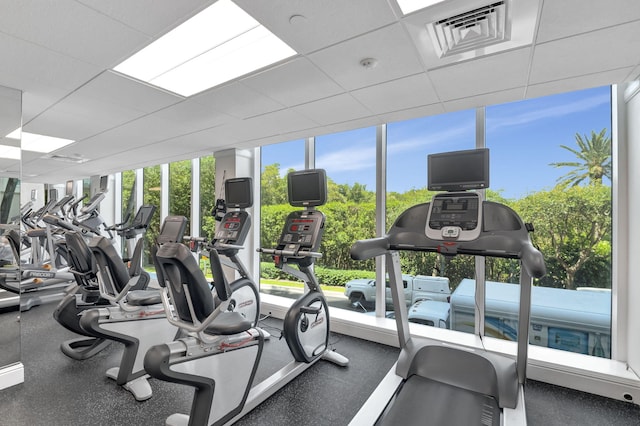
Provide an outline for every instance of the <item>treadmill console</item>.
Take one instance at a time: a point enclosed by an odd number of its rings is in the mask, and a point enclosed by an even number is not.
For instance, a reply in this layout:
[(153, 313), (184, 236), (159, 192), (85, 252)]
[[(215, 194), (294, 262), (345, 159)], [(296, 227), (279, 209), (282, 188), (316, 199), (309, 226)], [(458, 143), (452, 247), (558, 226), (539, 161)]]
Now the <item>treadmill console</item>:
[(302, 250), (316, 252), (319, 248), (324, 228), (324, 221), (325, 217), (322, 212), (315, 210), (293, 211), (287, 218), (278, 245), (279, 249), (296, 252)]
[(434, 240), (470, 241), (476, 239), (480, 236), (482, 225), (482, 198), (481, 194), (474, 192), (447, 192), (434, 195), (430, 204), (429, 209), (425, 232), (427, 237)]
[(214, 236), (214, 243), (217, 242), (225, 244), (239, 245), (243, 245), (250, 228), (250, 220), (249, 215), (245, 210), (240, 210), (226, 213), (219, 224)]

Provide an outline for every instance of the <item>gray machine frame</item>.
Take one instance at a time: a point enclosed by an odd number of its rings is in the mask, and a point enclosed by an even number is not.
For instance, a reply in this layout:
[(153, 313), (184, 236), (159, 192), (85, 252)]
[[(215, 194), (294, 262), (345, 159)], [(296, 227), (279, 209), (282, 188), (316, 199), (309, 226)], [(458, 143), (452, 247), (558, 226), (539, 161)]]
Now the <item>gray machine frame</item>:
[[(391, 415), (395, 424), (442, 424), (442, 416), (464, 413), (465, 407), (453, 397), (447, 398), (447, 404), (429, 405), (431, 401), (422, 394), (421, 405), (411, 401), (416, 392), (401, 392), (411, 377), (416, 376), (441, 383), (448, 393), (451, 387), (459, 389), (448, 395), (460, 394), (460, 401), (472, 394), (484, 395), (494, 399), (499, 409), (499, 423), (486, 424), (526, 424), (523, 386), (526, 379), (526, 369), (532, 280), (547, 273), (542, 255), (530, 242), (528, 228), (513, 210), (502, 204), (484, 201), (481, 208), (482, 214), (481, 229), (476, 239), (467, 240), (450, 237), (443, 230), (441, 238), (428, 237), (426, 231), (429, 222), (430, 202), (413, 206), (400, 215), (385, 237), (359, 241), (352, 247), (351, 256), (358, 261), (385, 254), (391, 288), (401, 353), (397, 362), (353, 419), (350, 425), (387, 424), (384, 415)], [(404, 301), (399, 253), (401, 250), (435, 252), (453, 256), (458, 254), (519, 259), (521, 267), (517, 355), (515, 360), (511, 357), (474, 348), (453, 345), (435, 340), (411, 336), (406, 307)], [(393, 406), (415, 407), (414, 411), (398, 412)], [(416, 415), (418, 407), (428, 411)]]

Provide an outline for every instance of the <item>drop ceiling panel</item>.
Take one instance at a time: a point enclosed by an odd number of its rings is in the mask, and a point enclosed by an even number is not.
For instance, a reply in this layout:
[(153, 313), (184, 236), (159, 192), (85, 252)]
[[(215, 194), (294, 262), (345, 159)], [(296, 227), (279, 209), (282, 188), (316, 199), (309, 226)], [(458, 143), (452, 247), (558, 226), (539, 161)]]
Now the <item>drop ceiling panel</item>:
[(416, 75), (368, 87), (351, 92), (351, 95), (376, 114), (380, 114), (437, 103), (439, 100), (436, 95), (429, 78), (424, 74), (418, 74)]
[(109, 67), (114, 65), (136, 48), (149, 42), (150, 38), (136, 30), (97, 11), (73, 0), (58, 0), (54, 2), (35, 0), (23, 0), (12, 2), (3, 2), (2, 11), (0, 15), (0, 27), (4, 33), (88, 63)]
[(526, 94), (526, 98), (532, 98), (550, 95), (594, 87), (609, 85), (616, 82), (620, 82), (624, 81), (631, 71), (633, 67), (627, 67), (614, 70), (591, 74), (568, 79), (563, 79), (539, 84), (529, 85)]
[[(400, 24), (396, 24), (344, 42), (309, 55), (311, 61), (330, 77), (347, 90), (353, 90), (414, 74), (424, 71), (413, 45)], [(368, 69), (359, 64), (364, 58), (372, 58), (376, 59), (376, 64)]]
[(445, 112), (443, 105), (440, 103), (429, 105), (419, 107), (406, 109), (401, 111), (393, 112), (379, 115), (378, 118), (381, 123), (390, 123), (428, 116), (441, 114)]
[(530, 52), (530, 48), (522, 48), (517, 50), (479, 58), (475, 60), (459, 63), (429, 71), (429, 75), (439, 97), (443, 101), (458, 99), (524, 86), (526, 82)]
[(23, 123), (27, 123), (60, 100), (69, 92), (66, 90), (50, 86), (45, 86), (38, 84), (33, 84), (28, 91), (23, 92), (22, 115)]
[(285, 108), (284, 105), (238, 82), (234, 82), (227, 85), (221, 86), (202, 93), (191, 98), (195, 102), (205, 107), (209, 107), (228, 114), (236, 118), (242, 119), (267, 113)]
[(12, 59), (4, 62), (0, 68), (0, 84), (26, 91), (35, 87), (50, 86), (70, 90), (77, 88), (102, 71), (99, 67), (69, 57), (29, 42), (17, 39), (0, 32), (0, 57)]
[(240, 140), (252, 140), (277, 135), (294, 131), (298, 131), (316, 127), (318, 123), (306, 117), (300, 113), (292, 109), (286, 109), (247, 119), (241, 122), (237, 122), (227, 125), (223, 125), (218, 128), (222, 135), (227, 131), (231, 131), (228, 135), (236, 137)]
[(306, 58), (298, 57), (286, 63), (242, 80), (241, 83), (287, 106), (292, 106), (339, 94), (343, 92), (342, 88), (314, 65)]
[(535, 48), (531, 70), (530, 84), (534, 84), (566, 78), (574, 77), (631, 66), (637, 65), (640, 57), (640, 20), (636, 22), (537, 45)]
[(561, 1), (546, 1), (543, 5), (537, 39), (538, 43), (570, 36), (640, 19), (640, 2), (636, 0), (594, 1), (586, 2), (582, 0), (565, 0)]
[(78, 153), (88, 158), (94, 159), (100, 157), (127, 150), (137, 146), (145, 146), (153, 143), (157, 141), (162, 141), (184, 133), (185, 129), (178, 128), (175, 123), (165, 119), (149, 115), (127, 123), (123, 125), (109, 130), (91, 137), (69, 148), (62, 148), (58, 152), (66, 154)]
[(84, 139), (126, 123), (144, 115), (148, 112), (176, 102), (179, 98), (108, 72), (102, 74), (39, 115), (25, 126), (26, 131), (77, 140)]
[(454, 100), (443, 103), (446, 112), (451, 112), (477, 108), (483, 106), (494, 105), (521, 100), (524, 98), (525, 87), (518, 87), (510, 89), (498, 91)]
[[(386, 0), (350, 0), (296, 1), (278, 0), (266, 1), (244, 0), (235, 0), (236, 3), (295, 50), (299, 53), (305, 54), (373, 30), (389, 24), (396, 20), (392, 10)], [(298, 18), (291, 19), (292, 15)]]
[(234, 120), (234, 118), (226, 114), (220, 112), (210, 107), (206, 107), (192, 100), (185, 100), (185, 101), (175, 104), (154, 113), (154, 118), (158, 119), (167, 120), (175, 124), (177, 128), (182, 129), (185, 133), (198, 131), (208, 128), (218, 126), (227, 122)]
[(158, 88), (127, 77), (112, 71), (105, 71), (72, 94), (71, 96), (79, 96), (84, 99), (91, 99), (101, 104), (106, 104), (117, 105), (121, 107), (145, 113), (149, 113), (179, 102), (185, 99), (178, 95), (159, 89)]
[(76, 0), (79, 2), (124, 24), (150, 36), (157, 36), (163, 34), (185, 20), (214, 2), (213, 0), (138, 0), (134, 1), (128, 0)]
[(371, 115), (371, 111), (366, 108), (353, 97), (349, 94), (341, 94), (339, 95), (297, 106), (292, 108), (318, 124), (327, 125), (349, 121)]

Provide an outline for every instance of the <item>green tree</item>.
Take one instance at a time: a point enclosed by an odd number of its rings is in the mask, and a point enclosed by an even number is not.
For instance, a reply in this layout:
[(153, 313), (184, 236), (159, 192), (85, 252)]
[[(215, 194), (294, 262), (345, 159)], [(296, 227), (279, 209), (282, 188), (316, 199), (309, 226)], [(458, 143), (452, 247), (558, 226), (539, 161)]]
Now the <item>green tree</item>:
[(212, 155), (200, 157), (200, 217), (201, 221), (200, 230), (200, 236), (209, 238), (213, 238), (215, 230), (215, 219), (211, 213), (215, 204), (217, 195), (220, 191), (215, 187), (215, 159)]
[(563, 186), (575, 186), (588, 179), (588, 184), (598, 185), (602, 184), (603, 177), (611, 178), (612, 165), (611, 164), (611, 141), (610, 137), (606, 136), (607, 129), (605, 128), (599, 133), (591, 132), (591, 139), (586, 135), (582, 136), (576, 133), (575, 138), (579, 149), (575, 149), (565, 145), (561, 145), (561, 147), (571, 152), (577, 157), (578, 161), (550, 163), (552, 167), (571, 167), (575, 169), (557, 179), (558, 183)]
[[(175, 162), (169, 164), (169, 214), (184, 216), (190, 219), (191, 215), (191, 204), (192, 184), (191, 171), (192, 173), (191, 160), (183, 160)], [(191, 235), (192, 223), (188, 222), (185, 235)], [(199, 226), (197, 224), (193, 226)]]
[[(611, 247), (611, 189), (603, 185), (590, 185), (586, 187), (575, 186), (568, 188), (557, 187), (550, 191), (540, 191), (515, 202), (513, 207), (520, 215), (524, 221), (533, 223), (535, 230), (532, 237), (545, 257), (548, 273), (541, 281), (541, 285), (562, 287), (573, 290), (578, 286), (607, 287), (610, 282), (609, 271), (606, 265), (610, 265)], [(597, 266), (599, 273), (585, 273), (584, 269), (590, 265)], [(578, 282), (579, 277), (595, 281), (587, 282)]]
[(275, 205), (288, 203), (287, 183), (286, 176), (281, 176), (280, 171), (280, 165), (277, 163), (265, 166), (265, 167), (261, 175), (261, 202), (263, 206), (268, 205)]

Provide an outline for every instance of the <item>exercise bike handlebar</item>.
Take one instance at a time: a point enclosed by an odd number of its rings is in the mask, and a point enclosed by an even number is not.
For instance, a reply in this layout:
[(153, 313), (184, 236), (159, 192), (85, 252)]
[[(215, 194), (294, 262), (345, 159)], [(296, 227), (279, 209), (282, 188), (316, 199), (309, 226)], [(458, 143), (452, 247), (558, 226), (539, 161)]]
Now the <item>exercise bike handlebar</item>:
[(231, 249), (236, 250), (244, 249), (244, 246), (232, 244), (222, 243), (218, 242), (214, 242), (212, 246), (212, 248), (217, 249), (227, 250)]
[(258, 248), (257, 250), (259, 253), (270, 254), (276, 256), (293, 257), (302, 258), (306, 257), (317, 258), (322, 258), (322, 253), (315, 252), (302, 250), (298, 251), (277, 249)]

